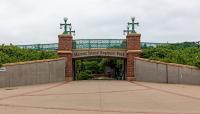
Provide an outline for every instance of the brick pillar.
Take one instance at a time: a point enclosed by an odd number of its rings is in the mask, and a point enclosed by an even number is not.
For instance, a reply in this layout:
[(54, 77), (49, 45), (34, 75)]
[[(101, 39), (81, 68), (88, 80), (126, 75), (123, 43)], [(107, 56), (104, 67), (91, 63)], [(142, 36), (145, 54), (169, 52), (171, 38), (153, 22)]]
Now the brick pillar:
[(72, 81), (73, 79), (73, 73), (72, 58), (72, 43), (73, 37), (71, 35), (67, 35), (63, 34), (58, 36), (59, 40), (58, 47), (58, 55), (61, 57), (66, 57), (67, 61), (66, 62), (66, 68), (65, 73), (66, 81)]
[(126, 38), (127, 40), (127, 75), (126, 80), (130, 81), (134, 81), (135, 80), (134, 71), (134, 57), (138, 57), (141, 52), (140, 41), (141, 34), (135, 33), (130, 33), (132, 34), (128, 34)]

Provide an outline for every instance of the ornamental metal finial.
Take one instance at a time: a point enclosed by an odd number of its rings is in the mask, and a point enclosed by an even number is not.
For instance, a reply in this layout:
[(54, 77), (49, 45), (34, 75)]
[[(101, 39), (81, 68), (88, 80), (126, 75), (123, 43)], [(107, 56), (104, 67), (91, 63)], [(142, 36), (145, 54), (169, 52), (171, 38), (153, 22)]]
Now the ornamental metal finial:
[[(70, 22), (69, 24), (67, 23), (68, 19), (66, 16), (64, 19), (64, 24), (60, 24), (60, 28), (61, 30), (64, 25), (64, 30), (63, 34), (70, 35), (72, 35), (73, 32), (75, 35), (75, 31), (72, 31), (72, 26)], [(68, 31), (68, 29), (69, 29), (69, 30)]]
[[(139, 23), (137, 22), (135, 22), (135, 17), (132, 17), (131, 20), (133, 22), (130, 23), (129, 21), (128, 24), (127, 30), (124, 30), (124, 33), (128, 33), (126, 34), (132, 33), (136, 33), (135, 29), (135, 25), (138, 26), (139, 26)], [(130, 28), (131, 25), (131, 30)]]
[(75, 32), (76, 31), (72, 30), (72, 26), (70, 26), (69, 29), (68, 33), (69, 31), (69, 35), (72, 35), (72, 32), (73, 34), (74, 32), (73, 36), (74, 34), (75, 36)]
[(124, 36), (126, 32), (128, 35), (130, 31), (130, 30), (129, 26), (127, 26), (127, 30), (124, 30)]

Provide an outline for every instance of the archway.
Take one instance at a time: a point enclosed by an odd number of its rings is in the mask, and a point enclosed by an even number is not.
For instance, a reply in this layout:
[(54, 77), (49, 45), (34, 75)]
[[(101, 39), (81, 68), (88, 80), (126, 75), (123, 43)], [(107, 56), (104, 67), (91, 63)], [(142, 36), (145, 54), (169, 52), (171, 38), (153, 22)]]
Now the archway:
[(90, 79), (95, 80), (115, 80), (125, 80), (126, 70), (126, 58), (108, 57), (88, 57), (86, 58), (79, 58), (73, 59), (73, 79), (76, 80), (86, 80)]
[(60, 57), (66, 57), (67, 60), (66, 65), (66, 73), (65, 71), (66, 77), (66, 81), (70, 81), (74, 80), (74, 67), (73, 69), (74, 60), (81, 58), (98, 57), (113, 57), (122, 58), (126, 60), (125, 80), (131, 81), (135, 80), (134, 71), (134, 57), (138, 57), (141, 52), (140, 44), (140, 40), (141, 34), (136, 33), (134, 26), (139, 24), (140, 23), (135, 23), (135, 18), (132, 18), (132, 23), (128, 23), (128, 27), (126, 28), (128, 29), (123, 32), (127, 33), (126, 39), (79, 39), (73, 40), (72, 32), (76, 32), (71, 30), (71, 24), (67, 24), (67, 20), (65, 20), (65, 24), (61, 24), (61, 26), (65, 26), (65, 30), (63, 34), (59, 35), (58, 53)]
[(73, 37), (70, 35), (64, 35), (66, 34), (59, 35), (59, 48), (58, 53), (61, 57), (65, 57), (67, 58), (66, 67), (66, 79), (67, 81), (71, 81), (75, 79), (74, 76), (74, 70), (73, 63), (74, 65), (74, 60), (84, 58), (104, 57), (108, 57), (113, 58), (111, 57), (118, 58), (122, 58), (126, 60), (125, 73), (125, 79), (129, 81), (131, 81), (135, 79), (134, 74), (134, 57), (140, 56), (139, 55), (141, 51), (140, 48), (140, 34), (135, 33), (133, 34), (128, 34), (126, 38), (127, 39), (91, 39), (77, 40), (73, 40)]

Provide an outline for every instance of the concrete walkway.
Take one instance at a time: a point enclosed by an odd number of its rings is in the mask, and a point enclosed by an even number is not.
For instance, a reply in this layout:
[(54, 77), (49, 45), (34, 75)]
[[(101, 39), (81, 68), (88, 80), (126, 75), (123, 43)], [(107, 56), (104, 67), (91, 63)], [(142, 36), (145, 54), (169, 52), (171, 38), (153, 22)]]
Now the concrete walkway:
[(99, 80), (95, 81), (76, 81), (68, 83), (63, 82), (59, 83), (40, 85), (23, 87), (5, 88), (0, 88), (0, 114), (136, 114), (174, 114), (200, 114), (200, 86), (179, 85), (167, 84), (160, 84), (139, 82), (115, 81), (106, 81)]

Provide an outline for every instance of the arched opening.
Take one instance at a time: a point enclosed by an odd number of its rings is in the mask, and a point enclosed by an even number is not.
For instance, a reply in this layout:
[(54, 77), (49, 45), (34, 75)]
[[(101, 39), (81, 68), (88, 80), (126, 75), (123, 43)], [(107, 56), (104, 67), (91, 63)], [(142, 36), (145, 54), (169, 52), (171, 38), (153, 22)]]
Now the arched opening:
[(121, 58), (105, 57), (88, 57), (86, 58), (79, 58), (73, 59), (73, 66), (74, 80), (125, 80), (126, 70), (126, 60), (125, 58)]

